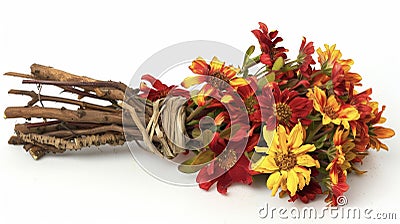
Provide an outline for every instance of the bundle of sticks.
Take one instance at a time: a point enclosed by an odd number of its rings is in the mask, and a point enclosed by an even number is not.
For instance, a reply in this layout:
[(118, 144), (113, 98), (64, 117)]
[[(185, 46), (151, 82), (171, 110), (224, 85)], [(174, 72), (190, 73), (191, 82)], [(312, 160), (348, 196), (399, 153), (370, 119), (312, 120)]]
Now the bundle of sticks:
[[(122, 145), (128, 139), (142, 140), (143, 123), (151, 117), (146, 115), (142, 122), (135, 112), (146, 110), (144, 114), (152, 114), (152, 108), (146, 105), (146, 101), (137, 96), (138, 90), (131, 88), (120, 82), (96, 80), (88, 77), (75, 75), (43, 65), (33, 64), (31, 68), (31, 74), (24, 74), (13, 72), (9, 72), (4, 75), (23, 78), (23, 84), (35, 84), (39, 87), (37, 92), (24, 90), (10, 89), (9, 94), (29, 96), (30, 100), (25, 106), (9, 107), (4, 111), (5, 118), (24, 118), (26, 122), (16, 124), (14, 129), (15, 133), (9, 140), (9, 144), (20, 145), (35, 159), (39, 159), (47, 153), (62, 153), (68, 150), (78, 150), (84, 147), (104, 145)], [(40, 89), (47, 84), (58, 87), (64, 92), (75, 94), (77, 98), (43, 95)], [(50, 101), (56, 107), (44, 107), (44, 101)], [(104, 102), (100, 104), (88, 102), (90, 98)], [(73, 105), (76, 109), (71, 109), (60, 105)], [(129, 125), (123, 125), (123, 117), (129, 119), (124, 123)], [(132, 116), (123, 116), (123, 113), (131, 113)], [(127, 101), (125, 95), (132, 96)], [(134, 118), (135, 122), (131, 122), (128, 120)], [(124, 107), (132, 110), (123, 110)]]

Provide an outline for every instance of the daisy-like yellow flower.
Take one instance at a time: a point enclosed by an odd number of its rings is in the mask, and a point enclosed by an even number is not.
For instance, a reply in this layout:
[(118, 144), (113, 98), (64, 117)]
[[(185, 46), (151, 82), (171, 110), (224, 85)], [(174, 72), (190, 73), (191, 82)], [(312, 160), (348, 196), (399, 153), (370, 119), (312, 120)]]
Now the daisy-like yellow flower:
[[(304, 130), (300, 122), (288, 133), (283, 125), (279, 125), (274, 132), (274, 136), (271, 145), (268, 149), (268, 155), (265, 156), (252, 165), (252, 170), (262, 173), (271, 173), (266, 183), (267, 187), (272, 190), (272, 195), (275, 195), (279, 187), (283, 190), (288, 190), (291, 196), (295, 195), (298, 189), (302, 190), (304, 186), (308, 185), (310, 181), (311, 170), (306, 167), (319, 167), (319, 162), (306, 153), (316, 150), (315, 146), (312, 144), (303, 144), (304, 138)], [(256, 151), (259, 149), (264, 153), (264, 148), (257, 148), (256, 146)], [(269, 138), (264, 140), (269, 141)]]
[(322, 124), (326, 125), (332, 122), (337, 125), (343, 125), (345, 129), (349, 129), (349, 121), (354, 121), (359, 119), (360, 115), (356, 108), (350, 104), (346, 104), (342, 105), (336, 100), (335, 95), (332, 95), (327, 99), (326, 93), (318, 87), (314, 85), (314, 90), (310, 89), (307, 95), (313, 102), (314, 109), (319, 112), (323, 115)]
[(336, 45), (329, 46), (328, 44), (324, 44), (325, 50), (326, 51), (322, 51), (321, 47), (317, 49), (318, 59), (319, 63), (326, 66), (326, 68), (332, 68), (335, 62), (337, 62), (342, 65), (343, 68), (346, 74), (354, 63), (355, 62), (351, 59), (347, 59), (345, 60), (341, 59), (342, 55), (341, 51), (340, 50), (336, 50)]
[(339, 50), (335, 49), (336, 45), (335, 44), (330, 46), (328, 44), (324, 44), (325, 50), (323, 52), (321, 48), (317, 48), (318, 60), (321, 65), (321, 67), (323, 67), (327, 69), (331, 69), (335, 66), (334, 65), (336, 62), (340, 64), (342, 69), (343, 69), (344, 74), (344, 78), (347, 83), (346, 82), (346, 86), (348, 89), (350, 83), (355, 84), (353, 85), (358, 85), (362, 78), (359, 74), (350, 72), (351, 67), (354, 63), (355, 62), (351, 59), (341, 59), (342, 55), (342, 54)]

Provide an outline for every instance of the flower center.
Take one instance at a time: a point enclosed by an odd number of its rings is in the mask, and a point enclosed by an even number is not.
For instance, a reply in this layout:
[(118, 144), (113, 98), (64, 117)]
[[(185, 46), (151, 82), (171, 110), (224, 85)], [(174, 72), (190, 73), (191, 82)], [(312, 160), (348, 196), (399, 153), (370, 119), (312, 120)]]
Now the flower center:
[(225, 90), (229, 85), (229, 83), (230, 79), (223, 74), (224, 73), (217, 72), (210, 75), (210, 76), (214, 77), (209, 80), (211, 85), (216, 88), (221, 88), (221, 90)]
[(289, 123), (289, 122), (291, 118), (292, 112), (290, 106), (285, 103), (277, 103), (275, 107), (277, 119), (285, 123)]
[(328, 106), (326, 107), (325, 107), (323, 111), (326, 115), (332, 119), (336, 119), (338, 116), (336, 112), (332, 106)]
[(290, 153), (289, 154), (279, 153), (274, 159), (276, 164), (281, 170), (285, 170), (287, 171), (293, 168), (294, 168), (297, 163), (297, 160), (295, 155)]
[(235, 165), (237, 161), (237, 157), (235, 151), (231, 149), (227, 150), (225, 150), (218, 156), (217, 160), (219, 167), (225, 170), (229, 170), (231, 168)]
[(258, 103), (255, 97), (253, 96), (248, 97), (244, 102), (248, 113), (249, 114), (251, 114), (255, 112), (255, 110), (254, 106)]

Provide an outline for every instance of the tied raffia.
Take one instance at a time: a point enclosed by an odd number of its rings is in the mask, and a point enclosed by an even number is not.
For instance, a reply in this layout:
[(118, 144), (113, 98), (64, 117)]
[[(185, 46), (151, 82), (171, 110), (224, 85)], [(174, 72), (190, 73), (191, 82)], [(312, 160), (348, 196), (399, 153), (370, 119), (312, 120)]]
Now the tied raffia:
[[(25, 95), (32, 99), (24, 107), (7, 107), (4, 113), (5, 118), (25, 118), (27, 122), (15, 125), (15, 135), (11, 136), (8, 144), (23, 145), (25, 150), (36, 160), (50, 152), (57, 153), (62, 153), (68, 150), (79, 150), (85, 147), (105, 145), (121, 145), (128, 141), (143, 140), (148, 150), (160, 156), (171, 159), (183, 151), (187, 143), (185, 125), (186, 118), (185, 103), (186, 99), (179, 97), (168, 97), (151, 102), (139, 97), (137, 89), (133, 89), (119, 82), (97, 80), (83, 76), (74, 75), (51, 67), (35, 64), (31, 65), (31, 74), (25, 74), (9, 72), (4, 75), (23, 78), (23, 84), (38, 84), (38, 92), (22, 90), (10, 90), (9, 94)], [(41, 94), (41, 90), (44, 85), (58, 86), (62, 91), (78, 95), (78, 99), (72, 99), (55, 96), (49, 96)], [(44, 106), (45, 101), (60, 103), (78, 106), (75, 110), (63, 107), (53, 108)], [(84, 101), (83, 98), (90, 98), (104, 101), (109, 105), (104, 106)], [(42, 118), (41, 122), (31, 122), (32, 118)]]

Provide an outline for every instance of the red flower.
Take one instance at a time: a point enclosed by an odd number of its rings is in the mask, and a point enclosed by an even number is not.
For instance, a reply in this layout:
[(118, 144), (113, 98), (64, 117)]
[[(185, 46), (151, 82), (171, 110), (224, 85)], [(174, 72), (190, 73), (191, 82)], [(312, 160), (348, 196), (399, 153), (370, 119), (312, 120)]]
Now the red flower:
[(273, 31), (269, 32), (268, 28), (264, 23), (260, 22), (259, 23), (260, 27), (258, 28), (261, 30), (253, 30), (252, 32), (258, 40), (259, 42), (262, 53), (260, 57), (260, 61), (269, 67), (273, 67), (272, 66), (277, 58), (281, 57), (285, 59), (287, 58), (287, 54), (286, 56), (285, 52), (289, 51), (283, 47), (276, 47), (277, 43), (281, 42), (283, 40), (281, 37), (277, 37), (278, 31)]
[(294, 196), (290, 196), (289, 202), (293, 202), (297, 200), (299, 198), (303, 203), (307, 203), (314, 200), (316, 197), (316, 195), (321, 194), (323, 193), (321, 187), (315, 180), (311, 179), (310, 183), (308, 185), (304, 186), (304, 188), (296, 193)]
[(140, 87), (141, 92), (140, 96), (154, 102), (155, 101), (164, 98), (169, 95), (170, 96), (179, 96), (187, 98), (191, 97), (190, 96), (189, 92), (185, 90), (181, 89), (177, 89), (177, 85), (168, 86), (164, 84), (159, 80), (150, 75), (147, 74), (142, 76), (142, 80), (148, 81), (152, 86), (152, 88), (148, 87), (144, 82), (141, 82)]
[(300, 97), (297, 91), (293, 90), (285, 89), (281, 91), (276, 83), (273, 83), (269, 86), (265, 86), (262, 91), (262, 95), (260, 96), (260, 100), (261, 110), (263, 117), (266, 121), (267, 127), (270, 130), (274, 129), (278, 124), (281, 124), (289, 127), (293, 127), (297, 124), (300, 119), (303, 125), (308, 125), (311, 121), (305, 117), (312, 111), (313, 107), (312, 103), (309, 99), (304, 97)]
[(222, 194), (226, 194), (228, 188), (231, 184), (235, 182), (242, 183), (250, 185), (252, 182), (252, 174), (249, 169), (250, 163), (246, 156), (242, 155), (236, 163), (232, 166), (232, 161), (236, 160), (236, 155), (234, 150), (226, 150), (226, 155), (221, 156), (224, 160), (215, 159), (207, 166), (203, 167), (200, 171), (196, 179), (199, 184), (199, 187), (205, 190), (209, 190), (210, 187), (217, 181), (217, 188), (218, 192)]
[(338, 183), (336, 184), (331, 184), (331, 190), (328, 195), (328, 197), (324, 200), (332, 206), (337, 206), (338, 204), (338, 198), (344, 194), (349, 188), (349, 186), (346, 182), (347, 178), (343, 171), (339, 170), (338, 175)]
[(333, 66), (331, 75), (332, 79), (334, 93), (338, 96), (343, 96), (348, 94), (348, 90), (346, 87), (345, 76), (344, 71), (341, 64), (337, 62), (335, 62)]
[(370, 88), (362, 92), (356, 94), (354, 90), (354, 85), (351, 85), (349, 91), (349, 95), (348, 100), (350, 104), (354, 106), (357, 110), (359, 112), (360, 116), (359, 120), (365, 122), (367, 118), (371, 113), (372, 112), (372, 108), (367, 103), (371, 100), (370, 96), (372, 93), (372, 89)]
[(312, 69), (310, 67), (311, 64), (315, 64), (316, 62), (313, 60), (312, 55), (315, 51), (313, 44), (313, 42), (306, 43), (306, 39), (307, 38), (303, 37), (301, 46), (300, 46), (298, 58), (297, 59), (300, 65), (300, 67), (299, 68), (303, 75), (307, 75), (309, 78), (307, 71)]
[[(228, 187), (235, 183), (242, 183), (250, 185), (252, 182), (252, 175), (254, 175), (254, 171), (250, 170), (250, 162), (243, 152), (244, 151), (251, 151), (258, 143), (260, 135), (256, 133), (248, 138), (233, 138), (237, 141), (248, 141), (244, 150), (239, 148), (235, 149), (226, 149), (227, 141), (219, 136), (219, 133), (215, 133), (214, 137), (209, 146), (212, 151), (218, 156), (208, 165), (202, 168), (197, 176), (196, 180), (200, 188), (207, 190), (215, 183), (217, 182), (217, 189), (219, 193), (226, 194)], [(239, 130), (235, 135), (244, 136)], [(234, 143), (232, 147), (236, 147)]]
[[(255, 92), (257, 89), (257, 80), (254, 76), (246, 79), (248, 84), (243, 86), (238, 87), (234, 95), (230, 91), (220, 100), (229, 107), (230, 115), (234, 118), (240, 123), (248, 120), (251, 124), (251, 129), (258, 128), (261, 124), (261, 112), (256, 93)], [(245, 109), (240, 107), (244, 105)], [(239, 110), (244, 109), (245, 111)]]
[(247, 84), (245, 80), (236, 76), (240, 69), (232, 66), (226, 66), (224, 62), (219, 61), (219, 59), (215, 56), (209, 64), (208, 64), (203, 58), (199, 57), (193, 61), (189, 68), (193, 73), (200, 75), (201, 76), (190, 76), (184, 79), (181, 86), (188, 88), (196, 84), (200, 84), (205, 82), (217, 89), (224, 90), (230, 85), (234, 87), (242, 86)]

